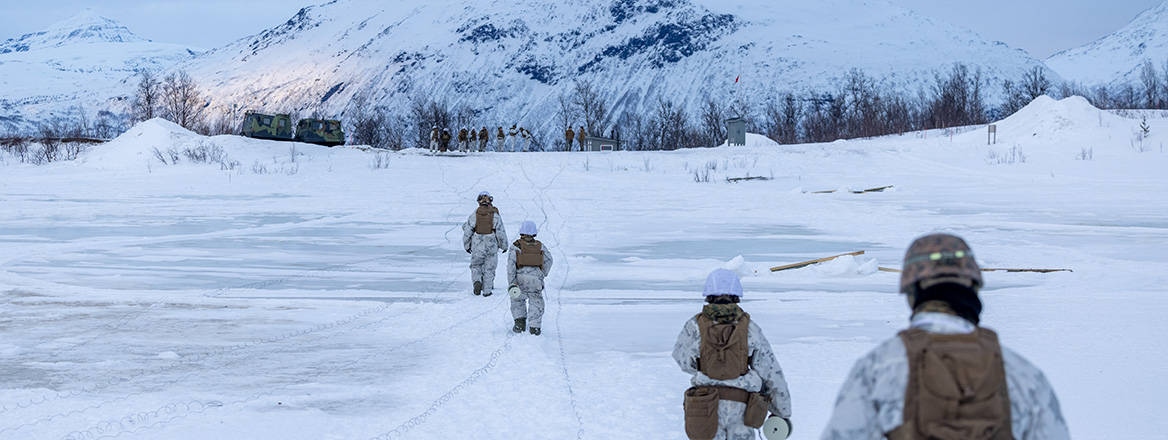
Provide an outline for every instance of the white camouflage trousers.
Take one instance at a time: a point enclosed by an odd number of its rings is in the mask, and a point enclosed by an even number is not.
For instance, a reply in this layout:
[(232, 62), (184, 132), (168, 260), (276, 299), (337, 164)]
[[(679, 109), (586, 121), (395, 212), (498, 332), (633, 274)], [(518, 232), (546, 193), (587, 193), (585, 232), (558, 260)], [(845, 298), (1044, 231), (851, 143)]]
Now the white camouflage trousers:
[(526, 318), (528, 327), (541, 327), (542, 318), (545, 308), (545, 302), (542, 290), (536, 291), (524, 291), (517, 299), (511, 299), (511, 311), (514, 319)]
[[(482, 293), (489, 296), (492, 292), (498, 261), (498, 257), (497, 248), (491, 243), (481, 240), (476, 240), (475, 244), (472, 248), (470, 264), (471, 280), (472, 284), (477, 281), (482, 282)], [(480, 237), (494, 237), (492, 235)], [(475, 238), (479, 238), (477, 233)]]
[(714, 440), (756, 440), (758, 430), (744, 425), (743, 420), (746, 404), (741, 402), (725, 400), (720, 400), (718, 407), (718, 421), (719, 425)]

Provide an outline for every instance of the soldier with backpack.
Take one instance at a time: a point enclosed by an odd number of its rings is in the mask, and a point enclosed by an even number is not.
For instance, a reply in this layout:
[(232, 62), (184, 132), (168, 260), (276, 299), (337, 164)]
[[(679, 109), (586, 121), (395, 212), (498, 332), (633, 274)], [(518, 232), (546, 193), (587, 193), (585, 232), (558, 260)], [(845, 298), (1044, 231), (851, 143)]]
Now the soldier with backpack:
[(458, 143), (458, 150), (461, 152), (467, 152), (468, 130), (465, 128), (461, 128), (458, 133), (457, 137)]
[(479, 193), (476, 199), (478, 206), (463, 226), (463, 242), (464, 248), (471, 256), (470, 268), (474, 295), (491, 296), (498, 261), (495, 252), (496, 247), (502, 252), (506, 252), (507, 238), (502, 219), (497, 208), (493, 206), (493, 198), (488, 192), (484, 191)]
[(856, 362), (837, 396), (834, 411), (821, 438), (825, 440), (891, 439), (1069, 440), (1069, 433), (1053, 389), (1039, 369), (1017, 354), (1001, 345), (995, 332), (978, 325), (982, 305), (978, 293), (983, 284), (980, 268), (969, 246), (961, 238), (946, 234), (931, 234), (916, 239), (906, 251), (899, 290), (906, 295), (912, 312), (909, 328), (883, 343)]
[(478, 150), (479, 152), (483, 152), (487, 150), (487, 146), (489, 138), (488, 130), (484, 125), (478, 133), (478, 139), (479, 143)]
[(690, 388), (685, 391), (684, 403), (686, 435), (691, 439), (753, 440), (762, 426), (769, 439), (785, 439), (790, 432), (791, 401), (784, 375), (771, 346), (756, 323), (738, 305), (743, 292), (738, 274), (726, 269), (716, 269), (707, 276), (703, 292), (706, 302), (702, 311), (687, 321), (677, 339), (672, 356), (683, 371), (693, 375)]
[(448, 152), (449, 146), (451, 139), (451, 135), (448, 129), (444, 128), (441, 133), (439, 139), (439, 152)]
[(505, 142), (506, 136), (504, 130), (502, 126), (498, 126), (496, 134), (496, 138), (497, 142), (495, 151), (500, 152), (505, 151)]
[(533, 335), (540, 335), (542, 317), (544, 313), (545, 301), (543, 296), (544, 280), (549, 272), (553, 262), (552, 257), (540, 241), (535, 239), (538, 229), (534, 222), (527, 220), (521, 224), (519, 231), (520, 238), (511, 244), (508, 260), (508, 275), (509, 287), (508, 292), (511, 299), (511, 310), (514, 320), (513, 332), (520, 333), (527, 330)]

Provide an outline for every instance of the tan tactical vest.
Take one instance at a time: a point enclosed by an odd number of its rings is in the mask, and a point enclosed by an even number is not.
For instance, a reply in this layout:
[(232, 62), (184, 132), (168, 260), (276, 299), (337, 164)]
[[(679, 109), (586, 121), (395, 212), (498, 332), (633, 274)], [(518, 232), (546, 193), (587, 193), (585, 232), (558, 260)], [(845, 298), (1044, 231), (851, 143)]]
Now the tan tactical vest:
[(1012, 440), (1010, 403), (1001, 349), (996, 333), (989, 329), (979, 328), (971, 334), (934, 334), (918, 329), (903, 330), (899, 335), (904, 343), (909, 363), (909, 381), (906, 388), (903, 424), (885, 435), (889, 440)]
[(725, 380), (737, 378), (747, 373), (749, 368), (749, 356), (748, 335), (750, 318), (748, 313), (743, 312), (742, 316), (736, 323), (726, 324), (718, 324), (703, 314), (696, 315), (700, 337), (698, 369), (709, 377), (718, 380)]
[(476, 218), (475, 227), (475, 233), (484, 235), (493, 234), (494, 230), (493, 226), (494, 214), (498, 212), (498, 208), (491, 206), (479, 206), (476, 210), (475, 214)]
[(528, 240), (519, 239), (513, 243), (519, 248), (519, 252), (516, 256), (516, 267), (542, 267), (543, 263), (542, 243), (537, 240)]

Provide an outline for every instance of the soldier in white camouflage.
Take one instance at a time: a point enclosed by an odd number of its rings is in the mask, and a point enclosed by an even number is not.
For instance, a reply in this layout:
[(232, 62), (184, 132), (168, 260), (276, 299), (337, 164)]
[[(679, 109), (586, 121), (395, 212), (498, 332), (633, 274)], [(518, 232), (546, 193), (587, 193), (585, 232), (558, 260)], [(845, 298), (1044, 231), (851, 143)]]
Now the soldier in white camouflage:
[(692, 387), (686, 390), (684, 404), (687, 436), (691, 439), (754, 440), (769, 411), (773, 423), (782, 425), (786, 432), (790, 433), (791, 400), (782, 369), (769, 343), (761, 329), (739, 305), (743, 290), (738, 274), (726, 269), (718, 269), (708, 274), (703, 292), (706, 302), (702, 311), (687, 321), (677, 339), (672, 356), (683, 372), (693, 375), (691, 381)]
[(481, 295), (485, 297), (492, 295), (493, 285), (498, 261), (495, 253), (496, 249), (506, 253), (507, 247), (507, 236), (501, 217), (497, 208), (493, 206), (493, 198), (488, 192), (484, 191), (477, 196), (476, 200), (479, 206), (463, 225), (463, 244), (466, 251), (471, 254), (470, 268), (474, 295)]
[(513, 332), (519, 333), (527, 330), (533, 335), (540, 335), (542, 318), (545, 309), (544, 288), (544, 280), (552, 267), (553, 259), (543, 243), (536, 239), (538, 229), (534, 222), (527, 220), (521, 224), (519, 231), (520, 238), (511, 244), (507, 268), (508, 272), (509, 292), (511, 299), (511, 310), (514, 320)]
[(913, 311), (908, 328), (880, 345), (856, 362), (840, 390), (829, 424), (821, 435), (822, 440), (935, 439), (1034, 440), (1067, 440), (1069, 433), (1053, 389), (1041, 371), (1022, 357), (999, 343), (996, 333), (978, 325), (982, 306), (978, 293), (983, 284), (980, 268), (970, 248), (961, 238), (946, 234), (931, 234), (919, 238), (911, 244), (905, 256), (900, 287)]

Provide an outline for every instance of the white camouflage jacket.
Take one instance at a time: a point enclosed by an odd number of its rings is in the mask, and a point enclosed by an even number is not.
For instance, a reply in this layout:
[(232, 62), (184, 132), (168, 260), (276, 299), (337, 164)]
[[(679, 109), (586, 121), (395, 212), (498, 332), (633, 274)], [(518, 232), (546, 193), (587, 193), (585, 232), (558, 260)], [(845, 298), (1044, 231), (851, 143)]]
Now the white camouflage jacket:
[(717, 385), (734, 387), (753, 392), (760, 392), (770, 399), (770, 412), (788, 419), (791, 417), (791, 402), (787, 384), (781, 367), (769, 343), (759, 327), (752, 319), (749, 323), (747, 339), (751, 362), (749, 370), (745, 375), (729, 380), (714, 380), (698, 370), (698, 359), (700, 352), (700, 332), (696, 317), (691, 317), (685, 324), (677, 340), (672, 354), (674, 359), (684, 372), (692, 375), (691, 384), (695, 386), (710, 386)]
[(508, 281), (509, 285), (515, 285), (519, 286), (522, 292), (542, 292), (544, 288), (544, 280), (550, 271), (554, 261), (546, 245), (542, 248), (543, 253), (542, 267), (529, 266), (518, 268), (516, 266), (516, 261), (521, 249), (511, 243), (507, 266)]
[[(904, 345), (900, 337), (893, 337), (880, 345), (856, 362), (838, 394), (833, 413), (821, 437), (822, 440), (877, 440), (902, 424), (909, 365)], [(1016, 353), (1002, 345), (1002, 351), (1007, 381), (1007, 390), (1010, 400), (1013, 437), (1018, 440), (1068, 440), (1069, 433), (1054, 391), (1041, 371)], [(962, 318), (948, 314), (924, 312), (912, 316), (910, 327), (919, 328), (932, 333), (950, 334), (969, 333), (975, 330), (974, 325)]]
[(472, 212), (462, 227), (463, 231), (462, 242), (465, 250), (469, 252), (477, 252), (486, 255), (490, 255), (494, 253), (494, 249), (505, 250), (508, 246), (506, 233), (503, 221), (499, 213), (495, 213), (493, 217), (493, 223), (494, 233), (485, 235), (475, 233), (476, 215)]

